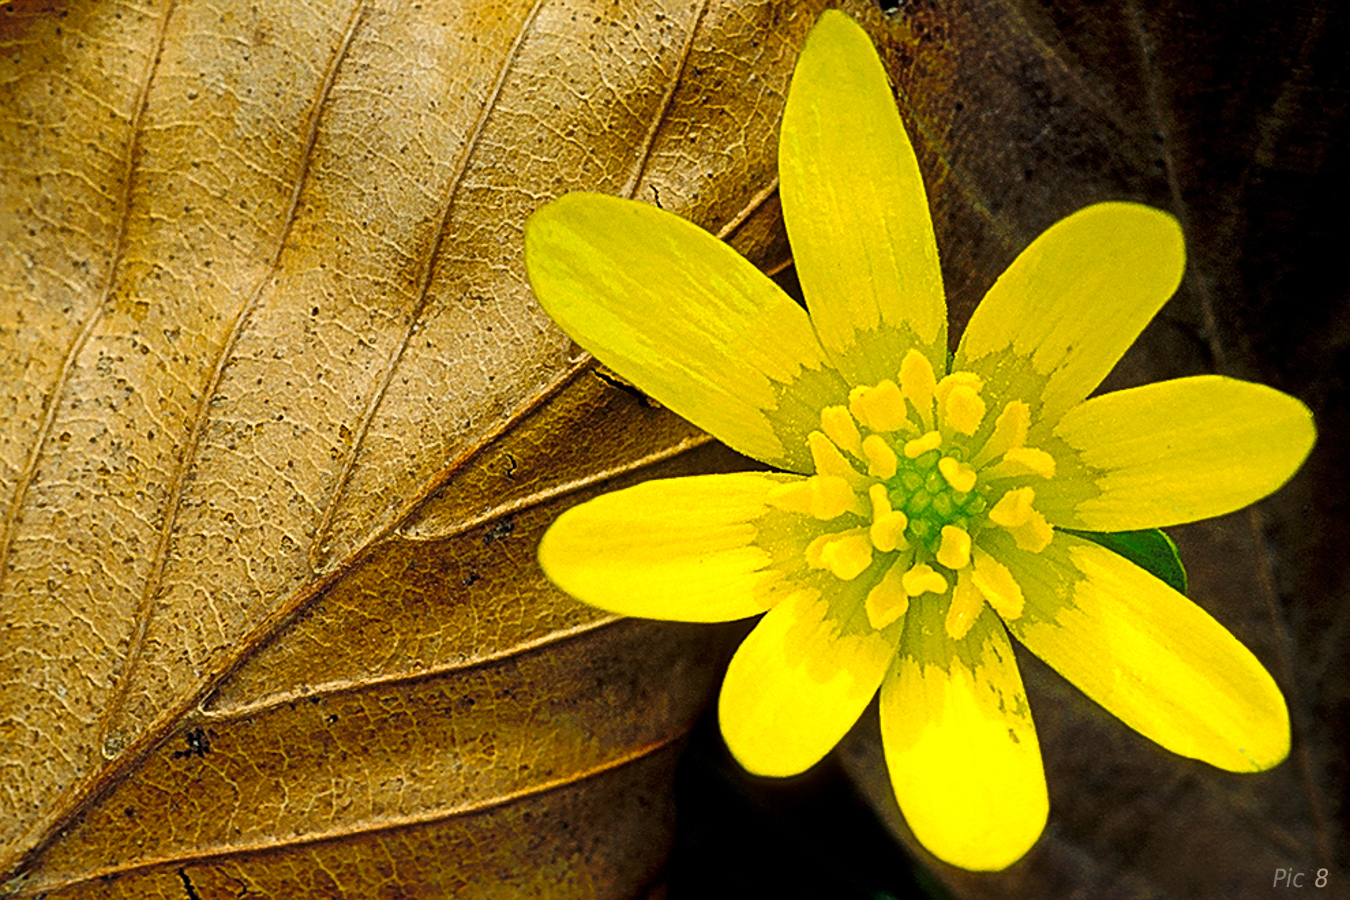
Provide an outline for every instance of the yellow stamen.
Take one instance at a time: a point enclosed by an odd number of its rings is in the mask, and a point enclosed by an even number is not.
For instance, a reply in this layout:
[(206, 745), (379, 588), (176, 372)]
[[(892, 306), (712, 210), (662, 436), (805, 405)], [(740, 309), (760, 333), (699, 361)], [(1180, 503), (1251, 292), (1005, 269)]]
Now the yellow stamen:
[(884, 484), (874, 483), (869, 488), (868, 495), (872, 505), (872, 513), (874, 520), (892, 511), (889, 494)]
[(869, 463), (869, 475), (885, 479), (889, 479), (894, 476), (897, 468), (898, 458), (895, 452), (887, 441), (879, 435), (873, 434), (862, 440), (862, 447), (863, 453)]
[(964, 385), (956, 385), (941, 403), (944, 424), (963, 435), (973, 435), (979, 427), (987, 411), (986, 404), (974, 388)]
[(873, 431), (885, 431), (910, 430), (912, 426), (908, 419), (904, 396), (896, 383), (887, 378), (873, 387), (861, 386), (850, 391), (850, 410), (857, 419)]
[(818, 536), (809, 542), (804, 552), (805, 559), (809, 567), (813, 569), (821, 569), (825, 568), (822, 556), (825, 545), (839, 536), (835, 533), (829, 533)]
[(766, 496), (769, 504), (780, 510), (804, 514), (809, 514), (811, 510), (812, 492), (807, 483), (809, 479), (801, 479), (778, 485), (771, 489)]
[(921, 437), (908, 441), (904, 446), (904, 453), (907, 458), (914, 459), (927, 452), (936, 449), (941, 446), (941, 434), (936, 431), (930, 431)]
[(941, 543), (936, 555), (937, 561), (942, 565), (953, 570), (961, 570), (969, 565), (971, 557), (972, 541), (968, 532), (958, 526), (946, 525), (941, 530)]
[(972, 571), (966, 567), (958, 573), (951, 603), (945, 621), (945, 629), (952, 640), (960, 640), (966, 636), (983, 607), (984, 597), (972, 582)]
[(888, 570), (879, 583), (870, 590), (865, 601), (865, 608), (869, 622), (873, 628), (879, 630), (888, 626), (898, 620), (908, 609), (909, 601), (902, 582), (905, 563), (897, 562)]
[(817, 475), (808, 478), (806, 483), (810, 492), (810, 514), (819, 519), (831, 521), (849, 510), (863, 516), (866, 511), (846, 479), (838, 476)]
[(902, 584), (907, 594), (912, 597), (928, 592), (940, 594), (947, 590), (948, 584), (945, 578), (925, 563), (921, 563), (909, 569), (902, 577)]
[(936, 384), (932, 365), (924, 354), (912, 347), (902, 360), (899, 374), (901, 391), (917, 411), (923, 427), (930, 430), (933, 426), (932, 406), (934, 391)]
[(857, 457), (861, 457), (861, 436), (853, 418), (844, 406), (829, 406), (821, 410), (821, 427), (826, 436), (840, 448), (847, 451)]
[(971, 580), (974, 585), (1000, 616), (1007, 620), (1015, 619), (1021, 615), (1025, 600), (1021, 589), (1008, 568), (977, 547), (973, 551), (974, 569)]
[(805, 556), (810, 567), (826, 569), (842, 580), (848, 581), (855, 578), (868, 568), (872, 560), (872, 546), (866, 529), (858, 528), (847, 531), (818, 537), (809, 544)]
[(938, 471), (951, 487), (951, 488), (959, 493), (967, 493), (973, 489), (977, 480), (976, 472), (972, 467), (951, 457), (944, 457), (938, 461)]
[(944, 406), (952, 392), (958, 387), (968, 387), (977, 393), (983, 388), (983, 380), (972, 372), (964, 371), (957, 371), (944, 376), (936, 385), (934, 391), (935, 399), (939, 407)]
[(997, 524), (1006, 528), (1012, 528), (1026, 523), (1031, 517), (1033, 510), (1034, 491), (1030, 486), (1007, 491), (988, 513), (990, 520)]
[(857, 489), (866, 483), (866, 478), (856, 471), (832, 441), (819, 431), (813, 431), (808, 436), (807, 441), (817, 473), (821, 475), (832, 475), (842, 477)]
[[(852, 528), (844, 531), (824, 534), (817, 537), (810, 542), (805, 549), (804, 556), (808, 566), (814, 569), (828, 569), (844, 580), (850, 580), (865, 570), (871, 559), (871, 551), (865, 528)], [(835, 569), (852, 555), (856, 564), (859, 557), (858, 541), (862, 541), (865, 558), (860, 568), (845, 577), (840, 571), (849, 572), (848, 568)]]
[(1008, 450), (1000, 462), (988, 470), (988, 478), (998, 478), (1033, 474), (1047, 479), (1054, 476), (1056, 469), (1055, 460), (1050, 454), (1040, 449), (1027, 447), (1019, 447)]
[(1033, 509), (1028, 520), (1021, 525), (1009, 529), (1018, 547), (1024, 550), (1038, 553), (1045, 549), (1051, 542), (1053, 538), (1053, 530), (1041, 513)]
[(873, 484), (869, 490), (869, 495), (873, 508), (873, 521), (869, 528), (869, 535), (873, 545), (878, 551), (889, 552), (899, 549), (908, 549), (909, 545), (904, 536), (904, 532), (908, 525), (908, 520), (904, 512), (892, 510), (885, 485)]
[(1030, 422), (1030, 407), (1023, 401), (1015, 400), (1009, 402), (997, 418), (993, 432), (983, 447), (971, 462), (978, 467), (1014, 448), (1022, 447), (1025, 442)]
[(873, 546), (881, 552), (888, 552), (899, 549), (908, 549), (909, 544), (904, 534), (908, 524), (908, 518), (903, 512), (897, 510), (878, 517), (873, 521), (869, 529), (869, 533)]

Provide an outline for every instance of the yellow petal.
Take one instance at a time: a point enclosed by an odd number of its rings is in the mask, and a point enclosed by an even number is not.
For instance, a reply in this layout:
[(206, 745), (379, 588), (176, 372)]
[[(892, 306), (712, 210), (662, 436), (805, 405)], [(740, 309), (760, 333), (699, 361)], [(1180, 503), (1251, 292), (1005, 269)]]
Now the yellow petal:
[[(584, 602), (620, 614), (651, 618), (709, 622), (731, 620), (758, 614), (770, 606), (783, 576), (770, 568), (771, 551), (756, 544), (758, 521), (767, 515), (786, 516), (769, 506), (772, 491), (800, 477), (751, 473), (733, 473), (651, 481), (600, 496), (563, 512), (541, 539), (538, 551), (539, 565), (555, 584)], [(814, 533), (803, 532), (800, 541), (803, 548)]]
[(953, 641), (946, 634), (942, 604), (936, 597), (914, 601), (906, 615), (901, 650), (881, 689), (880, 716), (884, 753), (898, 804), (915, 835), (930, 852), (949, 863), (972, 870), (1000, 870), (1022, 857), (1042, 833), (1048, 813), (1048, 799), (1037, 736), (1010, 643), (996, 616), (986, 610), (979, 613), (963, 641)]
[(872, 629), (864, 609), (867, 586), (859, 580), (825, 598), (817, 591), (805, 590), (779, 603), (763, 618), (738, 649), (727, 670), (719, 700), (720, 727), (733, 756), (750, 772), (761, 775), (784, 776), (801, 773), (821, 759), (850, 728), (875, 694), (893, 655), (902, 626), (899, 622), (880, 630)]
[(1013, 449), (1022, 447), (1025, 442), (1030, 423), (1030, 412), (1028, 403), (1020, 400), (1014, 400), (1008, 402), (997, 418), (994, 430), (988, 440), (971, 461), (977, 466), (983, 466), (988, 461)]
[(1298, 400), (1269, 387), (1217, 376), (1201, 376), (1157, 383), (1094, 397), (1067, 413), (1053, 432), (1069, 452), (1056, 454), (1059, 464), (1056, 476), (1036, 488), (1037, 507), (1054, 525), (1104, 531), (1143, 529), (1193, 521), (1235, 511), (1275, 491), (1291, 477), (1309, 453), (1316, 435), (1310, 411)]
[(779, 148), (780, 189), (784, 218), (803, 290), (823, 347), (852, 383), (872, 384), (894, 376), (894, 364), (906, 347), (919, 346), (931, 360), (945, 361), (946, 310), (937, 252), (926, 196), (916, 157), (900, 119), (884, 69), (866, 33), (842, 12), (826, 11), (810, 33), (796, 65), (784, 111)]
[(986, 377), (988, 394), (1002, 402), (1018, 398), (1033, 402), (1033, 418), (1052, 421), (1092, 392), (1178, 286), (1184, 267), (1184, 243), (1180, 228), (1170, 215), (1138, 204), (1102, 202), (1079, 211), (1053, 225), (1022, 252), (989, 291), (972, 316), (953, 361), (953, 370), (969, 370)]
[(769, 279), (722, 242), (691, 223), (654, 207), (600, 194), (569, 194), (535, 211), (525, 226), (525, 264), (536, 298), (558, 325), (582, 347), (655, 399), (744, 454), (798, 472), (812, 471), (802, 437), (818, 426), (820, 408), (847, 393), (847, 384), (828, 366), (807, 315)]
[(1234, 772), (1268, 769), (1284, 759), (1289, 749), (1289, 724), (1285, 701), (1272, 678), (1247, 648), (1202, 609), (1158, 579), (1109, 550), (1072, 535), (1060, 534), (1042, 553), (1033, 554), (1002, 546), (998, 552), (1026, 593), (1024, 614), (1007, 625), (1018, 640), (1127, 725), (1172, 751)]

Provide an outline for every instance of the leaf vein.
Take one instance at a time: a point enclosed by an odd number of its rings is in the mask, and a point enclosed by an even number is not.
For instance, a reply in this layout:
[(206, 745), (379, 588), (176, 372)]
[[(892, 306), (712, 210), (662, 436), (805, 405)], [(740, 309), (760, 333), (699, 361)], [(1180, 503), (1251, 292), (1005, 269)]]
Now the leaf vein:
[(8, 568), (8, 561), (17, 532), (19, 515), (35, 477), (41, 457), (50, 437), (60, 405), (59, 400), (65, 394), (77, 360), (104, 314), (126, 251), (134, 177), (150, 87), (161, 58), (176, 0), (170, 0), (161, 19), (153, 53), (148, 56), (128, 128), (130, 137), (121, 177), (122, 189), (118, 201), (116, 229), (107, 271), (99, 290), (99, 298), (62, 360), (62, 364), (44, 399), (42, 418), (0, 527), (0, 591), (4, 585)]
[(285, 841), (252, 841), (190, 853), (180, 853), (116, 865), (110, 865), (65, 877), (24, 885), (27, 890), (45, 892), (64, 889), (96, 881), (164, 868), (175, 868), (190, 863), (208, 865), (257, 854), (275, 854), (280, 848), (291, 849), (309, 847), (340, 840), (395, 833), (421, 827), (447, 823), (455, 819), (471, 817), (578, 785), (642, 762), (669, 748), (684, 737), (687, 728), (674, 730), (672, 734), (636, 747), (582, 769), (490, 797), (421, 813), (385, 818), (378, 821), (347, 827), (336, 827), (292, 837)]
[(101, 713), (98, 734), (99, 743), (106, 743), (112, 722), (125, 704), (130, 691), (131, 677), (142, 657), (153, 609), (153, 601), (161, 585), (169, 556), (169, 550), (187, 482), (187, 476), (200, 448), (211, 411), (211, 399), (218, 389), (240, 338), (277, 268), (287, 239), (295, 222), (303, 189), (307, 181), (320, 121), (342, 62), (348, 53), (365, 12), (365, 0), (358, 0), (350, 12), (342, 42), (331, 56), (325, 77), (310, 111), (298, 170), (284, 215), (266, 267), (235, 313), (230, 330), (217, 353), (209, 380), (198, 395), (191, 431), (176, 462), (162, 521), (152, 559), (152, 566), (140, 596), (135, 617), (135, 628), (118, 677), (114, 694)]
[(630, 198), (634, 197), (649, 164), (657, 135), (668, 117), (691, 56), (694, 39), (709, 8), (709, 0), (702, 1), (687, 32), (673, 76), (669, 80), (660, 105), (650, 124), (636, 155), (635, 165), (632, 173), (621, 191), (622, 195)]
[(505, 84), (545, 0), (537, 0), (523, 21), (504, 59), (492, 88), (457, 159), (435, 238), (427, 254), (418, 283), (417, 297), (402, 336), (387, 358), (379, 385), (367, 403), (320, 521), (310, 542), (307, 557), (311, 572), (320, 569), (322, 549), (332, 529), (337, 510), (345, 494), (372, 423), (388, 392), (403, 356), (430, 301), (430, 289), (437, 271), (437, 263), (471, 159), (476, 151), (491, 115), (495, 110)]

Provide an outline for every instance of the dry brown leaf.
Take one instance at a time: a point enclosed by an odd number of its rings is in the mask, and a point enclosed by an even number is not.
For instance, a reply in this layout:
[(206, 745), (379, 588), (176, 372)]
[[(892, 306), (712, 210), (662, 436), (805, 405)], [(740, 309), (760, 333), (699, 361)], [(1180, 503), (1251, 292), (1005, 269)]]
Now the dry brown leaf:
[(520, 264), (521, 225), (539, 203), (573, 188), (637, 195), (720, 231), (767, 269), (784, 260), (773, 189), (776, 122), (797, 49), (821, 4), (695, 0), (280, 4), (162, 0), (137, 6), (91, 2), (11, 4), (0, 10), (0, 556), (5, 628), (0, 640), (0, 880), (10, 892), (51, 896), (429, 896), (461, 890), (633, 897), (654, 883), (670, 840), (669, 774), (679, 741), (706, 700), (723, 645), (716, 630), (621, 622), (575, 604), (544, 583), (532, 556), (541, 530), (562, 506), (623, 480), (740, 464), (674, 416), (601, 379), (531, 301)]
[[(0, 839), (8, 890), (57, 896), (421, 896), (464, 891), (632, 896), (652, 887), (670, 839), (669, 773), (680, 737), (706, 699), (722, 645), (715, 631), (616, 622), (561, 598), (532, 565), (537, 535), (558, 508), (627, 479), (740, 465), (685, 425), (595, 374), (529, 301), (517, 257), (523, 217), (546, 198), (577, 187), (638, 195), (722, 231), (766, 269), (786, 261), (773, 190), (773, 134), (795, 52), (821, 3), (361, 3), (304, 8), (180, 2), (137, 5), (27, 1), (0, 7), (0, 556), (5, 631), (0, 639)], [(1346, 617), (1325, 600), (1344, 595), (1335, 428), (1335, 329), (1298, 363), (1275, 357), (1299, 343), (1277, 314), (1308, 283), (1261, 239), (1297, 254), (1300, 222), (1271, 226), (1294, 175), (1330, 172), (1336, 159), (1318, 79), (1344, 16), (1267, 4), (1246, 17), (1067, 3), (904, 3), (896, 15), (848, 2), (881, 45), (928, 175), (956, 328), (1015, 251), (1056, 218), (1096, 199), (1140, 199), (1182, 215), (1193, 259), (1187, 286), (1113, 379), (1120, 384), (1215, 368), (1280, 385), (1314, 403), (1324, 438), (1303, 479), (1256, 513), (1179, 534), (1199, 597), (1270, 665), (1290, 696), (1298, 745), (1292, 762), (1256, 779), (1224, 776), (1155, 751), (1032, 662), (1026, 668), (1050, 770), (1052, 825), (1026, 863), (995, 877), (939, 870), (961, 896), (1166, 896), (1264, 890), (1271, 866), (1346, 865), (1333, 799), (1344, 781)], [(844, 758), (883, 814), (895, 815), (873, 741), (859, 737)], [(1333, 322), (1345, 312), (1321, 295), (1307, 315)]]

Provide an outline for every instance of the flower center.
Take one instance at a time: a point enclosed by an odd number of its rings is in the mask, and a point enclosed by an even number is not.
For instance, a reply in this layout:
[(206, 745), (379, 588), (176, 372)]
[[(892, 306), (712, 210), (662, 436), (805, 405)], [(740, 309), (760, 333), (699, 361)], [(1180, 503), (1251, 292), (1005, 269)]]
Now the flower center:
[(1005, 619), (1019, 616), (1024, 599), (1009, 570), (979, 546), (979, 536), (991, 527), (1008, 531), (1021, 549), (1039, 553), (1052, 541), (1053, 531), (1034, 505), (1034, 481), (1053, 477), (1056, 463), (1046, 451), (1026, 446), (1031, 408), (1020, 400), (1008, 401), (989, 426), (982, 379), (970, 372), (954, 372), (937, 381), (927, 357), (912, 349), (903, 360), (897, 379), (852, 388), (847, 404), (823, 408), (820, 429), (807, 437), (817, 473), (802, 481), (783, 485), (770, 497), (775, 506), (831, 524), (806, 546), (806, 564), (848, 581), (865, 576), (873, 584), (865, 601), (870, 622), (877, 629), (892, 625), (907, 610), (909, 598), (928, 593), (951, 597), (946, 627), (953, 638), (963, 637), (986, 601)]
[(903, 512), (907, 518), (906, 536), (911, 543), (925, 547), (934, 556), (938, 553), (943, 529), (950, 526), (962, 529), (974, 537), (982, 516), (989, 509), (988, 486), (978, 484), (973, 472), (967, 477), (962, 466), (965, 454), (964, 447), (952, 446), (945, 455), (937, 449), (925, 451), (913, 459), (903, 458), (898, 460), (896, 474), (883, 482), (891, 509)]

